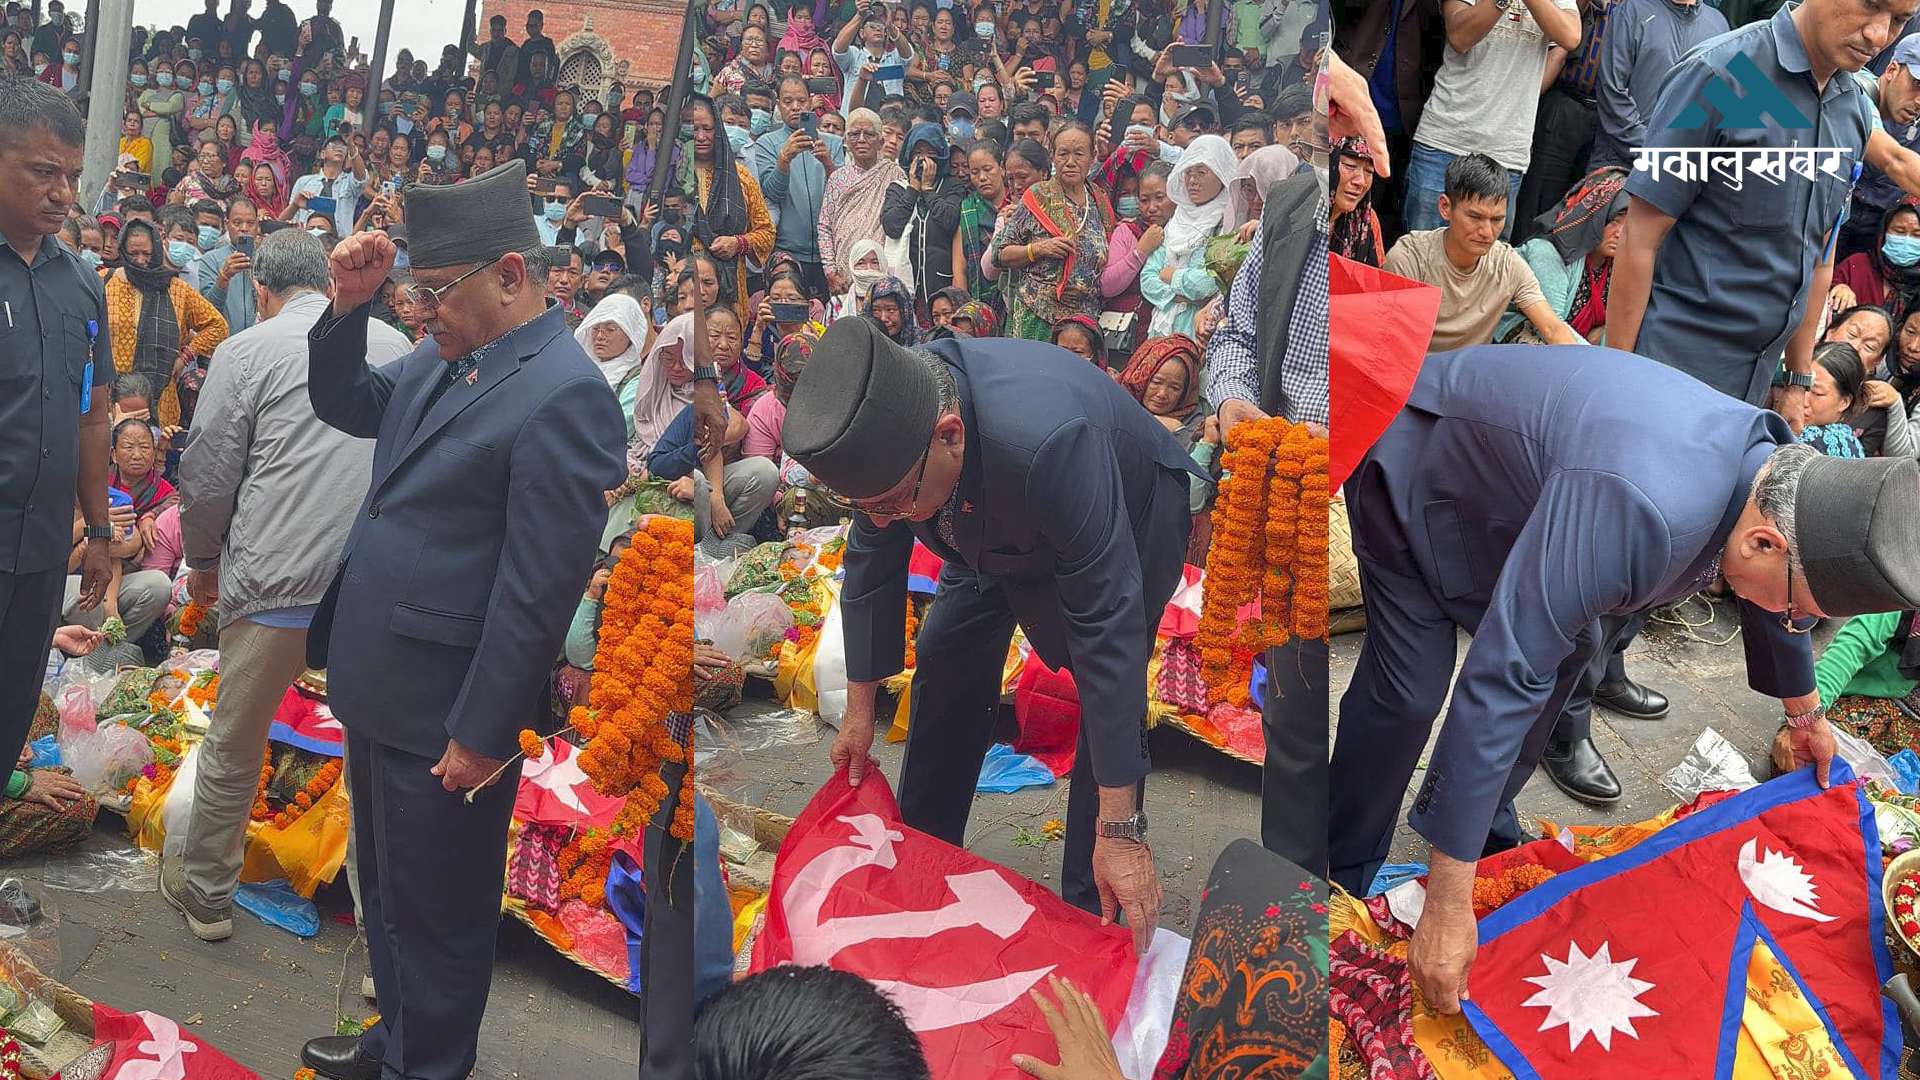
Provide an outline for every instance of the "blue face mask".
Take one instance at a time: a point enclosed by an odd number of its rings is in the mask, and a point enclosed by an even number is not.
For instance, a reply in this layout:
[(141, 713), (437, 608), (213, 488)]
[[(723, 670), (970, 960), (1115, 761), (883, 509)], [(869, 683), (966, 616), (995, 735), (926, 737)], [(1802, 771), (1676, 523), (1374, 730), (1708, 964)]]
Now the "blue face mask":
[(1889, 235), (1883, 241), (1881, 250), (1883, 255), (1890, 264), (1900, 267), (1910, 267), (1920, 263), (1920, 237)]
[(189, 55), (190, 59), (196, 62), (200, 61), (203, 56), (203, 51), (199, 48), (189, 48)]
[(197, 86), (198, 92), (203, 96), (211, 94), (213, 90), (213, 83), (206, 81), (202, 81)]
[(300, 93), (308, 97), (314, 97), (318, 92), (318, 84), (303, 82), (299, 86)]
[(91, 270), (97, 270), (102, 264), (102, 258), (100, 254), (90, 249), (84, 249), (79, 252), (79, 259)]
[(989, 21), (975, 23), (974, 27), (976, 35), (981, 38), (990, 39), (996, 31), (996, 24)]
[(394, 264), (396, 268), (404, 269), (410, 267), (410, 259), (407, 249), (403, 247), (396, 248)]
[(276, 74), (276, 79), (281, 82), (286, 82), (290, 81), (290, 70), (286, 69), (280, 69)]
[(436, 144), (428, 147), (426, 153), (427, 158), (432, 161), (438, 163), (445, 159), (447, 152), (447, 146)]
[(161, 72), (154, 77), (157, 85), (162, 88), (168, 88), (173, 86), (174, 82), (174, 78), (171, 73)]
[(751, 139), (751, 134), (747, 129), (732, 125), (728, 125), (725, 129), (730, 145), (736, 154), (743, 153)]
[(205, 251), (210, 250), (219, 244), (220, 237), (220, 230), (215, 226), (200, 225), (197, 230), (197, 240), (200, 250)]
[(130, 83), (136, 88), (141, 88), (145, 86), (147, 81), (147, 76), (143, 74), (135, 73), (129, 76)]
[(1140, 209), (1138, 196), (1120, 196), (1115, 201), (1115, 208), (1120, 217), (1127, 219), (1137, 218)]
[(949, 132), (955, 140), (964, 140), (971, 139), (976, 131), (972, 120), (957, 117), (949, 121)]
[(69, 66), (76, 66), (80, 63), (81, 57), (78, 53), (67, 52), (62, 54), (64, 62)]
[(544, 217), (550, 222), (559, 222), (564, 218), (568, 204), (561, 200), (549, 200), (544, 207)]
[(180, 240), (168, 241), (167, 248), (167, 259), (175, 268), (184, 268), (197, 254), (196, 249), (192, 243)]
[(234, 88), (234, 81), (230, 79), (222, 78), (217, 81), (216, 86), (219, 93), (224, 94), (231, 93)]
[(771, 129), (773, 122), (772, 115), (769, 111), (753, 107), (750, 111), (750, 130), (752, 135), (756, 137), (764, 134)]

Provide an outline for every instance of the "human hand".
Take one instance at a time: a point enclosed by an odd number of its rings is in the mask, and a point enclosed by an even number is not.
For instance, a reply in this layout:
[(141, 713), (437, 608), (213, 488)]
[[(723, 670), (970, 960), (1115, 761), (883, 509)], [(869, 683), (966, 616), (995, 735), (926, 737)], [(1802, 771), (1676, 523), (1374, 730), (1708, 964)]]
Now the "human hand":
[(667, 489), (669, 496), (680, 502), (691, 503), (697, 490), (695, 482), (690, 474), (669, 482)]
[(763, 299), (756, 311), (755, 320), (755, 335), (757, 338), (758, 328), (766, 326), (772, 326), (774, 322), (770, 300)]
[(80, 610), (91, 610), (100, 605), (105, 599), (111, 580), (109, 541), (98, 539), (88, 539), (83, 556), (79, 604)]
[(1155, 224), (1144, 230), (1136, 244), (1136, 251), (1143, 255), (1151, 255), (1164, 242), (1164, 229), (1162, 225)]
[(1034, 245), (1036, 252), (1043, 253), (1045, 257), (1063, 260), (1073, 254), (1074, 246), (1072, 241), (1064, 237), (1050, 237), (1042, 241), (1038, 242)]
[(250, 270), (250, 258), (244, 253), (234, 252), (223, 263), (217, 277), (219, 285), (224, 289), (236, 275)]
[(45, 807), (57, 813), (61, 812), (89, 795), (84, 787), (69, 774), (49, 769), (32, 771), (29, 787), (20, 799)]
[(695, 382), (694, 404), (695, 438), (702, 460), (711, 460), (713, 456), (721, 452), (727, 427), (725, 406), (717, 385), (709, 379)]
[(1142, 129), (1128, 130), (1123, 139), (1123, 143), (1130, 151), (1152, 155), (1156, 154), (1158, 150), (1158, 139), (1152, 132)]
[(1901, 394), (1887, 382), (1878, 380), (1868, 380), (1863, 387), (1867, 405), (1872, 408), (1886, 408), (1899, 406), (1902, 402)]
[(1810, 764), (1814, 765), (1816, 779), (1823, 789), (1828, 786), (1830, 764), (1837, 750), (1837, 743), (1828, 722), (1824, 718), (1804, 727), (1787, 729), (1794, 770)]
[(505, 763), (500, 760), (489, 758), (465, 747), (450, 738), (443, 756), (430, 770), (431, 775), (441, 778), (443, 788), (449, 792), (489, 786), (498, 781), (499, 771)]
[(1336, 52), (1328, 49), (1329, 81), (1329, 135), (1334, 140), (1350, 137), (1359, 137), (1371, 148), (1376, 175), (1383, 178), (1391, 175), (1385, 132), (1378, 114), (1373, 105), (1366, 78), (1344, 63)]
[(715, 490), (710, 493), (709, 499), (710, 523), (714, 539), (723, 539), (733, 532), (735, 522), (721, 491)]
[(292, 199), (293, 205), (298, 208), (304, 209), (306, 206), (311, 195), (309, 192), (302, 191), (293, 193)]
[(1460, 911), (1449, 905), (1436, 905), (1430, 892), (1429, 903), (1415, 928), (1408, 956), (1408, 962), (1414, 982), (1431, 1009), (1442, 1015), (1455, 1015), (1461, 1011), (1460, 1002), (1467, 997), (1468, 974), (1478, 948), (1477, 927), (1470, 904)]
[(1831, 311), (1838, 312), (1853, 307), (1856, 303), (1856, 297), (1854, 291), (1848, 286), (1844, 284), (1836, 284), (1830, 289), (1828, 301)]
[(693, 665), (696, 676), (709, 679), (718, 677), (732, 660), (723, 650), (707, 642), (695, 641)]
[(1210, 415), (1205, 420), (1201, 437), (1201, 441), (1216, 448), (1222, 446), (1222, 440), (1220, 432), (1220, 423), (1217, 415)]
[(825, 272), (830, 291), (836, 295), (845, 293), (850, 285), (847, 278), (835, 269), (829, 268)]
[(778, 157), (779, 163), (783, 168), (791, 163), (793, 159), (801, 154), (809, 152), (812, 141), (803, 130), (794, 129), (783, 144)]
[(1769, 756), (1777, 774), (1783, 774), (1794, 771), (1797, 767), (1794, 749), (1793, 730), (1789, 725), (1781, 724), (1771, 744)]
[(1023, 1072), (1040, 1080), (1125, 1080), (1103, 1019), (1095, 1002), (1071, 983), (1057, 976), (1049, 976), (1049, 986), (1058, 1003), (1050, 1002), (1038, 989), (1029, 991), (1028, 997), (1041, 1012), (1055, 1041), (1058, 1063), (1050, 1064), (1024, 1054), (1013, 1055), (1012, 1063)]
[(217, 604), (219, 597), (218, 569), (209, 570), (189, 569), (187, 584), (188, 595), (192, 601), (206, 607), (211, 607)]
[(1217, 411), (1221, 439), (1223, 443), (1228, 439), (1234, 427), (1242, 421), (1267, 419), (1269, 414), (1248, 402), (1230, 398), (1221, 404)]
[(740, 243), (737, 236), (722, 236), (717, 238), (709, 245), (709, 249), (717, 258), (730, 259), (739, 253)]
[(53, 636), (53, 644), (64, 654), (74, 657), (88, 656), (106, 641), (105, 634), (76, 624), (59, 627)]
[(593, 574), (585, 594), (588, 599), (596, 601), (602, 600), (611, 576), (612, 571), (610, 567), (602, 567)]
[(393, 267), (397, 250), (386, 232), (371, 231), (348, 235), (334, 247), (329, 257), (329, 266), (333, 290), (333, 311), (337, 314), (348, 313), (376, 296)]
[(1236, 239), (1238, 243), (1248, 244), (1261, 223), (1257, 217), (1242, 224), (1236, 232)]
[(1796, 436), (1804, 429), (1809, 396), (1807, 388), (1800, 386), (1788, 386), (1779, 388), (1774, 409), (1785, 419)]
[(1111, 837), (1098, 837), (1095, 842), (1092, 860), (1092, 871), (1101, 904), (1102, 926), (1111, 923), (1124, 913), (1138, 952), (1144, 955), (1150, 947), (1162, 903), (1162, 888), (1149, 847), (1143, 842)]
[(576, 227), (587, 219), (589, 215), (581, 208), (581, 200), (585, 197), (585, 193), (570, 201), (563, 217), (562, 227)]
[(30, 766), (33, 756), (33, 751), (30, 743), (23, 746), (16, 763), (16, 770), (25, 770)]
[(836, 771), (846, 769), (849, 787), (858, 787), (869, 769), (878, 769), (879, 763), (870, 756), (875, 732), (875, 721), (869, 710), (865, 716), (856, 716), (854, 710), (849, 709), (831, 746), (829, 753), (831, 766)]

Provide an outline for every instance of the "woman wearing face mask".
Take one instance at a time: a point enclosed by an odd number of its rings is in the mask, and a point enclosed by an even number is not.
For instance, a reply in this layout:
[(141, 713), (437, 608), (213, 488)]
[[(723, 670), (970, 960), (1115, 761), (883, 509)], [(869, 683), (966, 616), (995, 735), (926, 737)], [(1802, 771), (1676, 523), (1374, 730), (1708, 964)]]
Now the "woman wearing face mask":
[[(664, 110), (656, 107), (650, 113), (634, 144), (627, 162), (625, 177), (628, 188), (634, 191), (650, 191), (653, 172), (658, 166), (660, 149), (663, 143), (664, 121)], [(683, 161), (680, 145), (676, 142), (671, 147), (671, 175), (678, 175)]]
[(690, 313), (674, 317), (655, 335), (638, 370), (631, 413), (632, 423), (627, 456), (629, 475), (627, 482), (610, 494), (614, 510), (609, 514), (609, 529), (616, 533), (631, 525), (633, 514), (668, 513), (686, 520), (693, 515), (667, 495), (665, 482), (651, 479), (646, 461), (674, 420), (693, 398), (692, 374), (694, 315)]
[(888, 188), (880, 222), (890, 241), (904, 241), (917, 303), (914, 317), (922, 327), (928, 324), (925, 301), (940, 290), (956, 284), (965, 287), (964, 245), (959, 242), (959, 208), (967, 193), (966, 184), (949, 174), (950, 148), (945, 134), (936, 123), (915, 124), (900, 155), (908, 176)]
[(1220, 288), (1205, 264), (1207, 241), (1226, 232), (1226, 181), (1235, 174), (1238, 163), (1225, 139), (1216, 135), (1203, 135), (1193, 139), (1168, 178), (1168, 192), (1176, 207), (1165, 229), (1165, 241), (1143, 264), (1141, 279), (1142, 297), (1155, 308), (1148, 332), (1154, 336), (1176, 333), (1193, 333), (1195, 316)]
[(1120, 218), (1109, 238), (1109, 258), (1100, 278), (1106, 311), (1134, 314), (1124, 351), (1131, 351), (1145, 336), (1148, 316), (1140, 289), (1141, 272), (1147, 258), (1159, 249), (1163, 241), (1165, 224), (1173, 205), (1166, 195), (1167, 179), (1173, 168), (1166, 161), (1154, 161), (1139, 180), (1135, 195), (1116, 199), (1116, 212)]
[[(983, 0), (973, 7), (971, 19), (965, 27), (955, 52), (951, 70), (963, 75), (993, 72), (994, 61), (993, 40), (997, 32), (997, 17), (992, 0)], [(984, 114), (979, 118), (987, 119), (992, 117)]]
[(175, 119), (185, 111), (185, 95), (174, 84), (173, 65), (163, 59), (152, 66), (152, 83), (138, 95), (137, 106), (143, 119), (143, 129), (153, 144), (155, 162), (170, 162), (174, 141)]
[(71, 95), (81, 90), (80, 71), (82, 52), (80, 42), (74, 38), (67, 38), (61, 45), (57, 64), (52, 62), (37, 75), (38, 80), (59, 88)]
[(1920, 296), (1920, 202), (1909, 196), (1895, 203), (1882, 217), (1877, 243), (1871, 249), (1853, 254), (1835, 266), (1829, 298), (1830, 310), (1840, 311), (1858, 304), (1870, 304), (1887, 309), (1897, 320), (1916, 305), (1916, 296)]
[[(216, 91), (214, 75), (211, 70), (195, 73), (191, 70), (197, 66), (183, 62), (176, 66), (176, 81), (186, 93), (186, 107), (182, 122), (190, 142), (196, 145), (203, 134), (209, 132), (217, 121), (220, 98)], [(189, 82), (190, 72), (193, 76)]]
[(623, 176), (625, 163), (623, 153), (616, 136), (616, 120), (612, 113), (602, 113), (595, 117), (588, 136), (589, 144), (580, 175), (583, 185), (589, 188), (604, 185), (612, 195), (620, 196), (625, 194)]
[(834, 298), (828, 307), (826, 320), (829, 325), (838, 318), (862, 314), (867, 310), (868, 301), (873, 291), (887, 276), (883, 266), (881, 245), (874, 240), (862, 239), (854, 243), (849, 253), (850, 279), (848, 291)]
[[(177, 378), (188, 364), (209, 356), (229, 332), (223, 316), (169, 266), (158, 231), (142, 219), (128, 220), (121, 236), (122, 266), (105, 280), (108, 329), (117, 373), (140, 372), (163, 388), (156, 418), (163, 428), (181, 424)], [(183, 255), (192, 259), (190, 243)]]
[(851, 281), (851, 254), (854, 244), (862, 239), (877, 241), (882, 237), (882, 210), (887, 205), (890, 187), (905, 182), (907, 174), (899, 163), (880, 154), (881, 122), (875, 111), (861, 107), (849, 115), (846, 142), (847, 162), (828, 177), (821, 205), (818, 234), (821, 256), (831, 291), (842, 294)]

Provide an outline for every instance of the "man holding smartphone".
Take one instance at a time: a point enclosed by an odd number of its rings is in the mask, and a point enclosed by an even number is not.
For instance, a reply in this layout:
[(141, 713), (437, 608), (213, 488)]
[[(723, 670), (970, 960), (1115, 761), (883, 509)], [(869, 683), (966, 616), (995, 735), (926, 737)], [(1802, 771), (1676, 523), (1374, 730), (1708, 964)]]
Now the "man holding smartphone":
[(296, 180), (290, 188), (290, 200), (282, 218), (304, 225), (313, 208), (308, 206), (310, 199), (329, 198), (334, 204), (333, 221), (351, 223), (357, 215), (357, 209), (368, 175), (364, 161), (343, 136), (335, 135), (326, 140), (319, 158), (319, 170)]
[(817, 237), (827, 177), (845, 160), (844, 145), (840, 137), (819, 132), (805, 78), (789, 75), (782, 78), (777, 87), (778, 106), (786, 125), (767, 133), (754, 143), (756, 159), (762, 164), (757, 178), (777, 224), (776, 249), (792, 253), (800, 263), (809, 294), (823, 297), (829, 293)]
[(259, 230), (259, 215), (256, 205), (247, 197), (235, 197), (228, 206), (224, 241), (190, 263), (186, 271), (189, 283), (224, 316), (232, 334), (253, 326), (257, 319), (252, 273), (253, 246)]
[[(833, 51), (849, 87), (854, 84), (864, 66), (874, 64), (879, 71), (872, 76), (885, 94), (896, 95), (904, 92), (904, 66), (914, 55), (913, 47), (891, 28), (886, 5), (875, 0), (857, 0), (857, 17), (846, 24), (833, 41)], [(856, 32), (862, 42), (858, 47), (851, 46)]]

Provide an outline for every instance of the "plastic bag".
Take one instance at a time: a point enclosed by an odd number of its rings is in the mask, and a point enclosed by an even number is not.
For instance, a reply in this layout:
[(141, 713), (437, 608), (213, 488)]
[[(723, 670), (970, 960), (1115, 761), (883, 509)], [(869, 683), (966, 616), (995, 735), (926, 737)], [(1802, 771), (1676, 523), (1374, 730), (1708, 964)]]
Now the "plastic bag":
[(319, 913), (316, 905), (293, 890), (285, 880), (276, 880), (262, 884), (242, 885), (235, 890), (233, 897), (236, 904), (270, 925), (277, 926), (303, 938), (315, 937), (319, 929)]
[(76, 780), (88, 791), (97, 795), (119, 795), (130, 780), (153, 762), (152, 744), (139, 731), (117, 724), (104, 724), (96, 728), (68, 730), (64, 720), (59, 743), (63, 758)]
[(1911, 795), (1920, 794), (1920, 756), (1910, 749), (1904, 749), (1886, 759), (1899, 778), (1899, 789), (1902, 794)]
[(163, 829), (162, 852), (169, 858), (178, 858), (185, 849), (188, 826), (194, 806), (195, 784), (201, 743), (194, 743), (188, 749), (176, 771), (160, 816)]
[(57, 910), (45, 885), (29, 888), (21, 879), (10, 877), (0, 881), (0, 973), (15, 990), (13, 952), (23, 957), (42, 972), (58, 971), (60, 962), (59, 921)]
[(833, 599), (820, 629), (813, 665), (813, 683), (818, 713), (822, 720), (837, 730), (846, 711), (847, 699), (847, 668), (840, 606), (837, 594)]
[(1875, 780), (1888, 790), (1898, 789), (1901, 781), (1897, 772), (1871, 745), (1834, 724), (1829, 726), (1836, 743), (1836, 757), (1844, 759), (1859, 778)]
[(989, 748), (982, 765), (976, 788), (978, 792), (1010, 793), (1032, 787), (1048, 787), (1055, 782), (1056, 776), (1047, 766), (1034, 757), (1016, 752), (1009, 745), (996, 743)]
[(1744, 790), (1757, 784), (1744, 755), (1715, 730), (1710, 727), (1703, 730), (1681, 762), (1662, 776), (1662, 784), (1684, 804), (1691, 802), (1707, 791)]
[(726, 586), (736, 567), (737, 559), (730, 559), (705, 561), (695, 567), (695, 588), (694, 611), (697, 635), (706, 637), (711, 620), (726, 609)]
[(108, 892), (149, 893), (158, 890), (159, 860), (155, 853), (134, 847), (92, 850), (80, 849), (47, 858), (42, 880), (47, 887), (73, 892), (96, 893)]
[(68, 665), (53, 696), (60, 719), (60, 731), (90, 731), (94, 727), (99, 706), (111, 689), (116, 677), (113, 673), (99, 674), (89, 673), (81, 665)]
[(747, 661), (764, 657), (794, 624), (792, 611), (780, 597), (767, 593), (748, 593), (734, 597), (724, 610), (713, 617), (709, 638), (714, 646), (736, 660)]
[(1168, 929), (1158, 928), (1148, 950), (1139, 960), (1131, 993), (1124, 1014), (1114, 1029), (1112, 1040), (1123, 1077), (1147, 1077), (1153, 1074), (1163, 1054), (1170, 1035), (1170, 1026), (1191, 945), (1188, 939)]
[(56, 735), (46, 735), (31, 742), (32, 758), (30, 764), (35, 768), (58, 766), (62, 764), (60, 751)]

